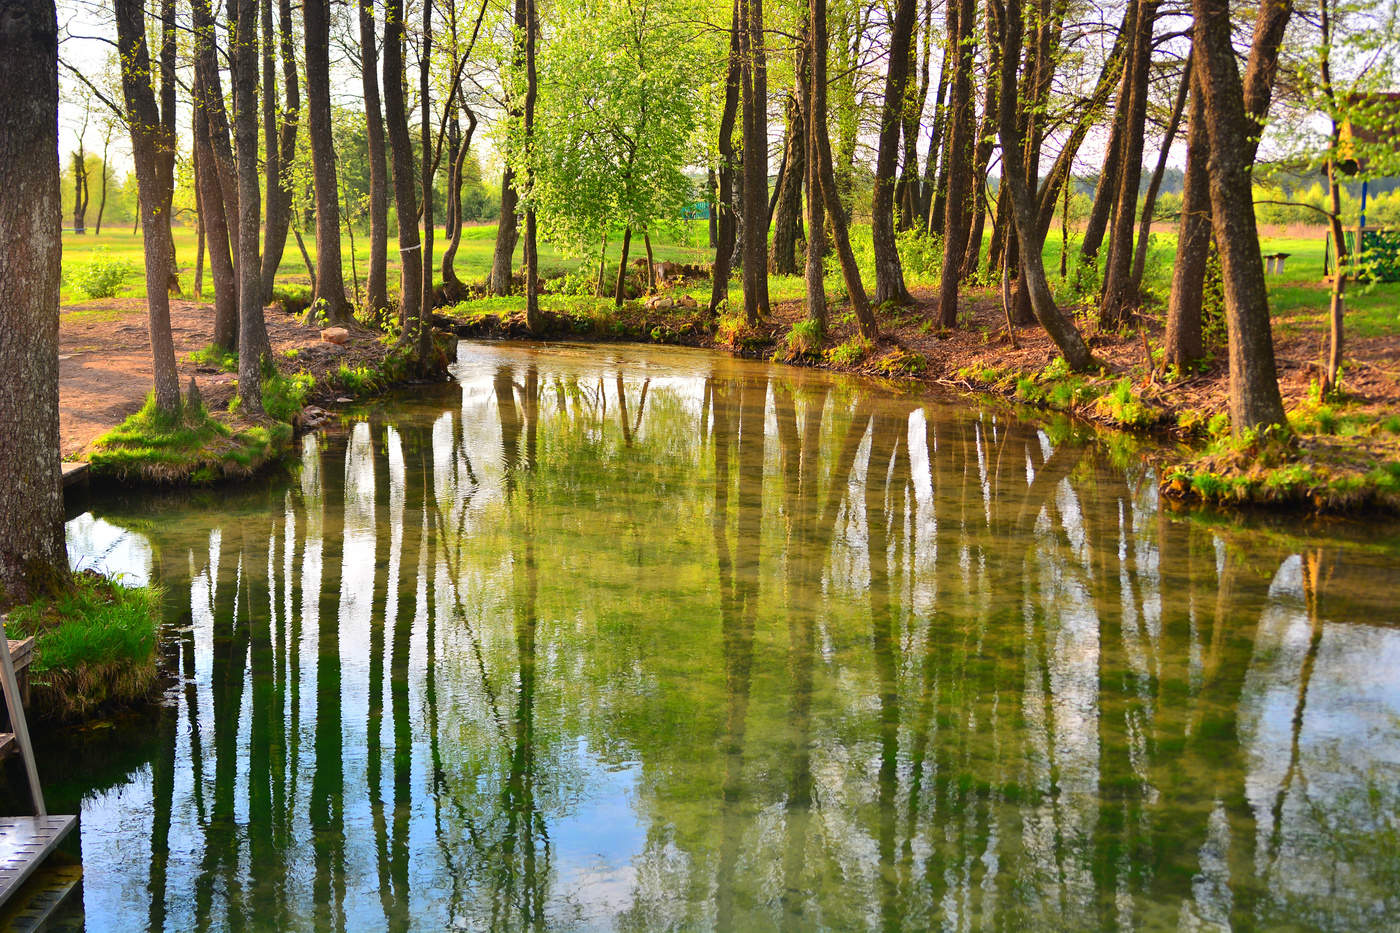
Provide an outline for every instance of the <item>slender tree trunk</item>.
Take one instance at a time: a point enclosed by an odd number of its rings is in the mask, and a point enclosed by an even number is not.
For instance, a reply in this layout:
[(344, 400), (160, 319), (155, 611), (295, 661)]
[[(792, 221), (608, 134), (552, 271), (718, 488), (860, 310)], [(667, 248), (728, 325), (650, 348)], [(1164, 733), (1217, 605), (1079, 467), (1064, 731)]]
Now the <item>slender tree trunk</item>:
[(152, 350), (155, 400), (158, 410), (170, 418), (180, 414), (180, 394), (170, 321), (169, 296), (170, 258), (168, 217), (173, 186), (165, 176), (166, 167), (174, 162), (164, 154), (174, 152), (175, 140), (162, 123), (151, 81), (152, 69), (142, 0), (115, 0), (119, 52), (122, 60), (122, 85), (138, 186), (139, 218), (142, 223), (150, 338)]
[[(264, 303), (270, 302), (277, 273), (280, 267), (292, 218), (293, 193), (288, 170), (295, 158), (300, 109), (299, 72), (296, 57), (296, 44), (293, 37), (293, 18), (291, 0), (279, 0), (278, 44), (283, 74), (283, 106), (279, 113), (275, 108), (278, 155), (278, 173), (268, 172), (266, 219), (262, 260), (261, 285)], [(273, 99), (275, 84), (269, 79), (264, 93), (269, 99)], [(270, 134), (274, 131), (269, 125), (265, 131)]]
[(62, 587), (69, 579), (61, 485), (58, 352), (62, 204), (58, 141), (58, 27), (53, 0), (5, 0), (0, 10), (0, 86), (0, 181), (6, 196), (0, 200), (0, 226), (8, 243), (0, 255), (0, 421), (0, 526), (6, 530), (0, 548), (0, 610)]
[(241, 253), (239, 267), (239, 363), (238, 396), (245, 416), (262, 412), (261, 372), (264, 358), (270, 355), (261, 299), (261, 271), (259, 244), (261, 214), (258, 154), (258, 0), (237, 0), (237, 23), (233, 40), (233, 79), (235, 90), (235, 134), (239, 187), (239, 240)]
[[(1350, 270), (1350, 258), (1347, 253), (1341, 218), (1341, 186), (1336, 159), (1328, 158), (1326, 165), (1330, 206), (1329, 222), (1331, 235), (1336, 245), (1336, 262), (1329, 304), (1329, 342), (1322, 386), (1324, 396), (1331, 394), (1340, 386), (1344, 343), (1344, 323), (1346, 292)], [(1337, 104), (1331, 72), (1332, 14), (1328, 0), (1320, 0), (1320, 68), (1323, 91), (1335, 113)], [(1331, 153), (1339, 152), (1342, 144), (1341, 128), (1333, 116), (1330, 133)], [(1362, 252), (1364, 231), (1358, 226), (1355, 246), (1358, 257)]]
[(805, 166), (806, 135), (804, 117), (795, 92), (787, 104), (786, 150), (781, 180), (775, 192), (776, 202), (768, 259), (770, 272), (774, 274), (791, 275), (797, 273), (797, 245), (802, 233), (802, 189), (806, 173)]
[[(1123, 153), (1126, 131), (1124, 125), (1128, 117), (1132, 78), (1132, 67), (1125, 67), (1119, 82), (1119, 90), (1111, 124), (1104, 165), (1100, 174), (1080, 250), (1081, 262), (1090, 262), (1096, 260), (1108, 226), (1123, 167)], [(1137, 0), (1129, 3), (1129, 15), (1125, 20), (1124, 31), (1132, 36), (1136, 32), (1136, 13), (1139, 8)]]
[(949, 78), (954, 68), (956, 50), (952, 42), (944, 41), (938, 84), (935, 97), (935, 110), (928, 138), (928, 149), (923, 178), (923, 199), (920, 206), (922, 224), (927, 233), (932, 234), (941, 231), (943, 222), (941, 213), (935, 218), (935, 206), (941, 204), (944, 193), (940, 185), (939, 161), (946, 141), (946, 103), (949, 85)]
[(944, 158), (949, 167), (947, 201), (944, 213), (944, 251), (939, 294), (939, 325), (952, 328), (957, 323), (958, 295), (969, 230), (964, 226), (965, 206), (971, 192), (972, 135), (974, 124), (972, 97), (972, 70), (975, 51), (972, 40), (975, 12), (974, 0), (950, 0), (947, 6), (948, 34), (957, 51), (950, 87), (949, 113), (950, 127), (948, 146)]
[(316, 207), (317, 278), (318, 288), (316, 298), (330, 323), (344, 325), (352, 321), (350, 304), (347, 300), (343, 280), (336, 160), (332, 130), (329, 61), (329, 37), (330, 15), (329, 0), (303, 0), (303, 12), (306, 56), (305, 60), (308, 114), (308, 132), (311, 144), (312, 170)]
[(631, 237), (631, 229), (630, 225), (625, 228), (621, 254), (619, 262), (614, 295), (615, 305), (620, 308), (625, 300), (625, 291), (627, 268)]
[(109, 169), (108, 158), (110, 135), (106, 135), (104, 139), (101, 170), (99, 204), (95, 220), (94, 236), (100, 236), (101, 231), (107, 193), (107, 186)]
[(712, 273), (712, 292), (709, 305), (710, 314), (715, 315), (728, 300), (730, 275), (737, 236), (737, 219), (733, 210), (734, 198), (733, 184), (735, 159), (733, 144), (734, 125), (738, 109), (740, 78), (740, 34), (743, 27), (741, 22), (739, 0), (734, 0), (732, 16), (724, 102), (718, 134), (718, 149), (719, 157), (717, 206), (718, 210), (716, 250)]
[[(272, 11), (272, 0), (260, 0), (262, 108), (264, 143), (264, 173), (266, 188), (264, 203), (264, 241), (260, 261), (259, 290), (260, 300), (264, 305), (271, 301), (272, 293), (271, 285), (281, 253), (273, 260), (269, 233), (273, 232), (279, 220), (278, 212), (282, 170), (278, 131), (276, 52)], [(271, 278), (266, 274), (271, 263)], [(285, 239), (285, 227), (282, 234)]]
[(744, 235), (743, 267), (745, 320), (751, 327), (769, 312), (766, 252), (767, 239), (768, 155), (767, 124), (767, 75), (763, 29), (763, 0), (739, 0), (745, 13), (743, 18), (741, 76), (743, 109)]
[(412, 145), (407, 119), (407, 107), (404, 94), (405, 73), (403, 56), (404, 8), (403, 0), (386, 0), (383, 72), (383, 87), (387, 136), (393, 164), (393, 181), (397, 215), (401, 276), (399, 317), (401, 324), (407, 325), (409, 315), (416, 314), (421, 304), (423, 284), (419, 232), (417, 221), (418, 209), (415, 192)]
[(717, 177), (715, 171), (712, 167), (707, 170), (707, 199), (708, 245), (710, 249), (715, 249), (718, 243), (718, 228)]
[[(492, 267), (488, 283), (488, 292), (493, 295), (507, 295), (511, 291), (513, 258), (519, 235), (517, 214), (519, 197), (515, 184), (514, 172), (508, 160), (502, 178), (500, 209)], [(528, 28), (528, 0), (514, 0), (514, 19), (515, 35), (513, 57), (513, 67), (523, 69), (525, 62), (524, 36)], [(520, 100), (510, 100), (507, 107), (508, 120), (516, 120), (522, 116)]]
[(202, 196), (200, 190), (200, 177), (201, 171), (198, 161), (198, 142), (192, 146), (191, 160), (194, 185), (196, 224), (196, 253), (192, 294), (195, 301), (202, 302), (204, 297), (203, 283), (206, 239), (206, 219), (202, 205)]
[[(815, 323), (819, 338), (824, 336), (829, 322), (824, 280), (825, 272), (824, 260), (826, 247), (825, 216), (819, 168), (820, 159), (815, 130), (810, 130), (805, 135), (806, 151), (804, 155), (806, 197), (805, 201), (807, 236), (805, 262), (805, 278), (808, 319)], [(809, 22), (806, 31), (806, 52), (798, 76), (799, 95), (807, 128), (814, 128), (826, 115), (816, 110), (816, 96), (813, 90), (813, 71), (816, 53)], [(825, 0), (809, 0), (810, 4)]]
[(884, 97), (882, 108), (872, 206), (872, 233), (875, 273), (874, 304), (909, 304), (914, 301), (905, 284), (895, 233), (894, 190), (900, 138), (907, 92), (910, 51), (917, 6), (914, 0), (897, 0), (892, 27)]
[(74, 190), (73, 226), (75, 235), (86, 235), (85, 220), (88, 200), (87, 193), (88, 188), (85, 161), (85, 153), (80, 138), (78, 150), (73, 154)]
[(1199, 67), (1193, 52), (1187, 149), (1182, 205), (1165, 334), (1165, 363), (1184, 370), (1201, 360), (1205, 353), (1202, 322), (1204, 280), (1211, 238), (1211, 209), (1207, 163), (1209, 150), (1204, 104), (1199, 81)]
[(1017, 71), (1023, 35), (1021, 8), (1016, 2), (1007, 2), (1001, 11), (1002, 29), (1001, 89), (1000, 94), (999, 134), (1003, 156), (1003, 184), (1008, 187), (1009, 201), (1019, 241), (1021, 275), (1029, 290), (1032, 307), (1036, 317), (1064, 356), (1071, 369), (1078, 372), (1090, 370), (1096, 362), (1072, 321), (1056, 307), (1044, 271), (1041, 239), (1037, 237), (1035, 206), (1027, 181), (1029, 174), (1024, 161), (1024, 139), (1019, 138), (1019, 124), (1015, 108), (1009, 104), (1017, 99)]
[[(1284, 413), (1277, 380), (1266, 288), (1252, 200), (1252, 168), (1254, 149), (1249, 136), (1258, 130), (1248, 111), (1230, 37), (1229, 7), (1226, 0), (1192, 0), (1194, 31), (1210, 144), (1209, 174), (1213, 229), (1220, 252), (1225, 297), (1230, 375), (1229, 406), (1233, 431), (1238, 433), (1253, 428), (1284, 423)], [(1277, 0), (1262, 0), (1264, 8)]]
[(1113, 224), (1106, 266), (1104, 292), (1099, 315), (1100, 329), (1119, 329), (1140, 302), (1132, 277), (1133, 247), (1133, 229), (1137, 216), (1138, 192), (1141, 180), (1152, 42), (1159, 0), (1137, 0), (1134, 47), (1129, 72), (1131, 79), (1129, 110), (1123, 125), (1123, 156), (1112, 220)]
[[(895, 201), (898, 214), (898, 229), (903, 230), (917, 229), (921, 197), (919, 186), (918, 137), (930, 81), (930, 65), (933, 25), (933, 0), (924, 0), (924, 33), (921, 51), (916, 48), (917, 42), (911, 40), (909, 52), (910, 68), (912, 72), (916, 52), (919, 53), (919, 82), (916, 91), (913, 84), (908, 84), (902, 118), (903, 153), (900, 174), (895, 191)], [(916, 19), (915, 30), (920, 25)]]
[[(973, 190), (971, 196), (973, 219), (967, 235), (965, 251), (960, 272), (961, 280), (966, 281), (976, 275), (979, 267), (987, 209), (987, 172), (995, 142), (999, 105), (999, 81), (990, 78), (986, 83), (982, 118), (974, 149), (972, 163)], [(989, 15), (987, 24), (989, 49), (994, 38), (992, 31), (997, 27)]]
[[(162, 134), (171, 142), (159, 151), (161, 184), (167, 189), (161, 196), (165, 204), (173, 205), (176, 151), (178, 140), (176, 125), (176, 87), (177, 41), (176, 6), (175, 0), (161, 0), (160, 10), (161, 38), (159, 73), (161, 79), (160, 102)], [(168, 256), (168, 272), (166, 288), (170, 295), (181, 295), (181, 289), (173, 232), (173, 206), (162, 217), (163, 235)]]
[(455, 272), (455, 258), (460, 245), (463, 230), (462, 215), (462, 194), (465, 161), (470, 152), (470, 146), (478, 120), (474, 112), (467, 106), (466, 111), (469, 123), (452, 168), (449, 190), (451, 208), (456, 219), (451, 240), (444, 253), (440, 271), (445, 296), (450, 302), (461, 301), (466, 295), (465, 286)]
[(239, 310), (237, 279), (230, 248), (229, 224), (210, 137), (210, 124), (207, 107), (200, 102), (207, 100), (207, 90), (201, 77), (197, 75), (194, 87), (195, 104), (193, 118), (194, 140), (196, 149), (195, 176), (200, 193), (200, 210), (206, 232), (206, 240), (213, 279), (215, 304), (213, 344), (229, 352), (238, 350)]
[(430, 71), (432, 44), (431, 3), (423, 3), (419, 80), (421, 172), (420, 207), (423, 228), (421, 241), (420, 268), (421, 284), (418, 307), (404, 307), (405, 325), (402, 336), (403, 344), (412, 349), (420, 373), (426, 372), (432, 346), (431, 317), (433, 302), (434, 241), (433, 194), (434, 155), (430, 101)]
[[(527, 308), (526, 317), (527, 328), (535, 334), (544, 330), (539, 304), (539, 274), (535, 208), (531, 205), (526, 212), (525, 252)], [(534, 0), (527, 0), (528, 5), (526, 39), (526, 67), (527, 87), (525, 105), (525, 136), (528, 146), (532, 145), (538, 88), (536, 66), (536, 48), (539, 32), (537, 8)], [(650, 240), (646, 237), (649, 273), (651, 269)], [(533, 167), (527, 182), (533, 184)]]
[(1191, 59), (1188, 55), (1179, 89), (1160, 149), (1158, 161), (1144, 197), (1132, 270), (1132, 292), (1140, 294), (1142, 280), (1144, 275), (1153, 214), (1156, 200), (1162, 184), (1169, 154), (1179, 129), (1190, 85), (1190, 76), (1192, 69)]
[[(826, 119), (819, 116), (811, 122), (817, 145), (816, 151), (821, 192), (830, 221), (830, 228), (840, 260), (849, 300), (863, 336), (871, 342), (879, 338), (878, 325), (870, 305), (850, 243), (846, 218), (835, 176)], [(812, 44), (814, 51), (812, 65), (813, 113), (819, 115), (827, 114), (827, 45), (826, 4), (818, 0), (810, 4)]]
[(197, 74), (202, 90), (196, 97), (196, 107), (202, 109), (207, 120), (207, 132), (212, 152), (211, 165), (218, 183), (224, 216), (228, 219), (227, 230), (230, 257), (236, 270), (239, 260), (238, 229), (236, 219), (238, 215), (238, 188), (236, 167), (230, 137), (230, 128), (223, 94), (216, 48), (215, 22), (210, 0), (192, 0), (191, 4)]
[(370, 227), (370, 250), (366, 290), (366, 310), (373, 316), (378, 316), (388, 307), (387, 282), (388, 188), (384, 121), (380, 98), (377, 43), (372, 0), (359, 0), (359, 28), (362, 62), (362, 85), (365, 104), (370, 182), (369, 201)]
[(648, 230), (643, 230), (643, 236), (644, 248), (646, 255), (647, 281), (647, 289), (648, 293), (655, 292), (657, 287), (655, 272), (654, 256)]

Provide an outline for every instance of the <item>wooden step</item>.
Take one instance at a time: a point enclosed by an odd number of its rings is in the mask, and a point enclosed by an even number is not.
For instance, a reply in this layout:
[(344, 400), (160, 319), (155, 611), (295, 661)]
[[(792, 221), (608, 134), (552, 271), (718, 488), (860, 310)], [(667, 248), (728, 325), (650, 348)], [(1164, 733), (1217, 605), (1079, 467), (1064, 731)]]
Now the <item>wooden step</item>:
[(46, 816), (42, 817), (0, 817), (0, 906), (8, 901), (20, 887), (77, 824), (77, 816)]
[(20, 639), (8, 639), (9, 651), (17, 675), (33, 661), (34, 649), (34, 636)]
[(29, 880), (20, 887), (0, 912), (0, 928), (13, 933), (34, 933), (44, 930), (67, 898), (77, 889), (82, 877), (81, 864), (56, 864), (57, 858), (36, 870)]

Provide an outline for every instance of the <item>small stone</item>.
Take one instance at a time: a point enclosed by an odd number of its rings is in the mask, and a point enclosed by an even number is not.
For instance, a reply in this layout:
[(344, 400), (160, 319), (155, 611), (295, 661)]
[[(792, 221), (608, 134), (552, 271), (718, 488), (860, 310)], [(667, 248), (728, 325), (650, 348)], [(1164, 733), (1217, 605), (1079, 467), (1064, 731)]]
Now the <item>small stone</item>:
[(344, 404), (353, 402), (353, 398), (341, 396), (336, 398), (336, 402)]
[(694, 310), (698, 308), (698, 301), (692, 295), (683, 295), (678, 302), (680, 306), (687, 309)]
[(645, 304), (646, 308), (650, 310), (662, 310), (671, 308), (675, 306), (675, 301), (669, 297), (661, 296), (654, 296), (647, 300)]
[(349, 333), (347, 329), (343, 327), (331, 327), (320, 330), (320, 337), (322, 341), (338, 345), (342, 345), (348, 342), (349, 338)]

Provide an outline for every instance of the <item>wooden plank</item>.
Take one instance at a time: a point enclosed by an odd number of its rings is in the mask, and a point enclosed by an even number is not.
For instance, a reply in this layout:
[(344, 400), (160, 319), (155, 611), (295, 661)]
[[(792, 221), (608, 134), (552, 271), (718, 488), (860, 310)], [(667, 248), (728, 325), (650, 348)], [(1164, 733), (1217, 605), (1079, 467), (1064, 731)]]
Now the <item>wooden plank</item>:
[(0, 733), (0, 757), (4, 757), (16, 749), (16, 745), (15, 735), (11, 732)]
[(81, 864), (55, 864), (51, 862), (37, 870), (31, 878), (18, 890), (13, 898), (0, 913), (0, 928), (13, 933), (33, 933), (45, 929), (66, 899), (77, 889), (82, 877)]
[(62, 487), (67, 488), (73, 485), (87, 482), (89, 477), (89, 463), (85, 461), (63, 461), (62, 466)]
[(28, 666), (33, 660), (34, 648), (34, 636), (20, 639), (7, 639), (12, 662), (17, 674)]
[(37, 816), (33, 817), (0, 817), (0, 906), (11, 897), (77, 824), (77, 816)]

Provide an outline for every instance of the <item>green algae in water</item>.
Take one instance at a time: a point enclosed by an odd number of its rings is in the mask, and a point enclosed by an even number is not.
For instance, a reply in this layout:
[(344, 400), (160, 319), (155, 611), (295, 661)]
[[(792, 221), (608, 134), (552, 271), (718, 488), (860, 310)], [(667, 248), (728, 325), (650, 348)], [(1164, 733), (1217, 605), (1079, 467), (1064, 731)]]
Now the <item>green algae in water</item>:
[(164, 664), (177, 677), (158, 715), (86, 737), (49, 737), (39, 753), (52, 811), (82, 810), (83, 906), (92, 929), (789, 929), (1383, 928), (1400, 914), (1400, 627), (1400, 552), (1394, 527), (1330, 530), (1323, 540), (1159, 513), (1150, 471), (1105, 447), (950, 401), (925, 400), (826, 375), (656, 348), (462, 346), (455, 385), (360, 409), (361, 421), (303, 441), (300, 470), (287, 480), (198, 494), (99, 500), (71, 534), (76, 559), (160, 583), (169, 595)]

